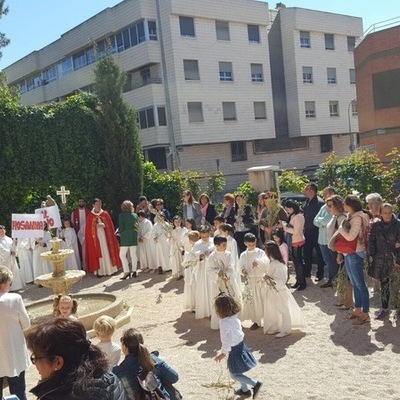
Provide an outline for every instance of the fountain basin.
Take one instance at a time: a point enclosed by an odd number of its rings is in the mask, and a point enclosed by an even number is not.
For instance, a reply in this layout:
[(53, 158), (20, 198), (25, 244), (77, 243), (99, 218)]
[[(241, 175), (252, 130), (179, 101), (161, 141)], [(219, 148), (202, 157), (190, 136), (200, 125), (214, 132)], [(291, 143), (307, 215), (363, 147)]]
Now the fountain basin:
[(52, 289), (55, 295), (64, 294), (69, 294), (71, 286), (80, 280), (86, 275), (85, 271), (79, 270), (68, 270), (63, 275), (56, 277), (51, 273), (38, 276), (35, 280), (35, 284), (44, 286), (44, 287)]
[[(115, 295), (105, 293), (97, 294), (91, 293), (93, 294), (81, 294), (71, 295), (78, 301), (78, 309), (77, 313), (79, 321), (84, 325), (85, 329), (89, 331), (92, 330), (94, 321), (101, 315), (108, 315), (117, 320), (117, 326), (120, 326), (130, 320), (131, 308), (124, 305), (122, 299), (117, 298)], [(28, 314), (31, 320), (31, 324), (34, 325), (48, 321), (54, 318), (53, 311), (53, 298), (35, 302), (26, 306)], [(88, 332), (89, 336), (93, 336), (93, 333)]]

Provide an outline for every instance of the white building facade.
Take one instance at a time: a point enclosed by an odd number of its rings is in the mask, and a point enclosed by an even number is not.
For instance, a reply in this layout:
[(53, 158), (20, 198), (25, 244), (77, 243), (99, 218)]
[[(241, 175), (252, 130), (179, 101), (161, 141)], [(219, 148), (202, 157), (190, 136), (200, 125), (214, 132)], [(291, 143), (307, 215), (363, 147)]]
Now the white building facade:
[[(352, 51), (348, 51), (349, 38), (361, 36), (361, 20), (357, 18), (294, 8), (280, 10), (273, 26), (269, 26), (268, 3), (251, 0), (124, 0), (119, 4), (98, 14), (62, 35), (57, 41), (28, 55), (5, 69), (9, 84), (21, 86), (23, 104), (40, 104), (63, 100), (78, 90), (93, 90), (96, 57), (105, 53), (108, 46), (118, 66), (129, 74), (123, 93), (126, 101), (138, 111), (141, 128), (141, 138), (146, 157), (161, 169), (177, 167), (211, 173), (219, 169), (227, 176), (228, 186), (233, 187), (246, 179), (246, 169), (253, 166), (271, 164), (279, 165), (283, 168), (303, 167), (322, 162), (327, 154), (321, 143), (321, 135), (333, 138), (326, 147), (341, 154), (348, 145), (347, 105), (355, 96), (355, 85), (348, 82), (353, 63)], [(281, 37), (281, 50), (274, 43), (270, 53), (271, 33)], [(329, 51), (323, 47), (332, 36), (336, 47)], [(311, 47), (304, 47), (304, 31), (309, 33)], [(355, 117), (351, 116), (353, 131), (358, 130)], [(333, 82), (333, 68), (336, 74), (336, 83)], [(314, 101), (314, 117), (310, 107)], [(281, 61), (275, 62), (280, 51)]]

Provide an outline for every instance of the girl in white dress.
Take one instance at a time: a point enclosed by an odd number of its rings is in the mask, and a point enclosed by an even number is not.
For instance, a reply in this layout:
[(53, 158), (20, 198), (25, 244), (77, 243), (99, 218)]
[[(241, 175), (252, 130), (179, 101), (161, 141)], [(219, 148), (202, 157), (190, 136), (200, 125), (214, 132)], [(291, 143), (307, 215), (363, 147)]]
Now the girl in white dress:
[(267, 241), (265, 245), (265, 250), (269, 260), (266, 266), (266, 272), (264, 288), (265, 303), (264, 316), (264, 333), (275, 334), (275, 338), (282, 338), (290, 334), (293, 328), (302, 328), (305, 326), (301, 310), (289, 289), (286, 285), (287, 275), (287, 267), (284, 263), (279, 247), (274, 241)]
[(77, 236), (75, 230), (71, 226), (71, 222), (68, 218), (64, 218), (62, 222), (62, 228), (59, 234), (59, 238), (63, 241), (61, 245), (62, 249), (71, 249), (75, 252), (65, 260), (65, 270), (74, 270), (81, 269), (78, 244)]
[(153, 225), (150, 220), (146, 216), (145, 211), (138, 211), (139, 225), (139, 237), (138, 242), (140, 267), (143, 272), (149, 272), (150, 270), (154, 270), (155, 266), (154, 252), (155, 252), (154, 246), (154, 242), (152, 236)]
[(47, 228), (47, 224), (44, 230), (42, 237), (36, 238), (34, 242), (33, 255), (33, 271), (34, 279), (41, 275), (51, 273), (54, 271), (51, 265), (47, 260), (39, 256), (44, 252), (51, 250), (51, 242), (50, 244), (51, 236)]
[[(154, 241), (155, 246), (156, 264), (158, 268), (158, 273), (161, 274), (171, 269), (170, 264), (170, 257), (169, 238), (172, 228), (166, 220), (165, 216), (162, 211), (157, 215), (156, 220), (157, 222), (154, 224), (152, 234)], [(150, 273), (155, 271), (153, 269)]]
[(16, 253), (18, 260), (19, 265), (22, 278), (25, 283), (29, 283), (33, 282), (34, 278), (33, 273), (33, 259), (32, 252), (34, 245), (34, 240), (30, 238), (17, 238), (16, 241)]
[(251, 320), (253, 323), (250, 329), (255, 330), (260, 326), (264, 313), (264, 292), (262, 283), (263, 277), (266, 272), (266, 267), (268, 260), (263, 250), (256, 247), (257, 239), (255, 235), (251, 233), (246, 233), (244, 237), (244, 243), (247, 249), (241, 254), (239, 262), (240, 269), (245, 281), (243, 293), (243, 307), (242, 316), (243, 320)]
[(170, 263), (173, 277), (180, 279), (183, 277), (182, 264), (184, 245), (188, 232), (186, 228), (182, 227), (182, 219), (178, 216), (173, 216), (173, 229), (171, 233), (170, 244)]

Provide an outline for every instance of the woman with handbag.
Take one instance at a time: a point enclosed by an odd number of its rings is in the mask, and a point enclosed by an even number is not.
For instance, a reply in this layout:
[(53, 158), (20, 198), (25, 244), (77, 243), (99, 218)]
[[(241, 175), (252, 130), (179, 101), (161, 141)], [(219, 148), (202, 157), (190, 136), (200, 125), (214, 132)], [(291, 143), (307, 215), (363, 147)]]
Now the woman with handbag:
[(369, 294), (364, 275), (364, 261), (366, 257), (365, 244), (365, 231), (369, 222), (369, 215), (363, 211), (361, 201), (357, 195), (348, 195), (344, 201), (344, 209), (348, 214), (348, 219), (342, 222), (337, 231), (345, 241), (344, 246), (342, 250), (338, 247), (339, 237), (336, 243), (336, 251), (342, 252), (344, 256), (346, 269), (353, 287), (355, 303), (355, 309), (353, 313), (349, 315), (349, 319), (352, 319), (354, 325), (362, 325), (370, 322), (369, 309)]
[(373, 224), (369, 238), (369, 254), (372, 258), (372, 262), (368, 270), (368, 275), (380, 281), (381, 285), (381, 308), (374, 319), (382, 320), (389, 316), (390, 312), (389, 308), (390, 292), (390, 275), (393, 268), (394, 262), (400, 263), (400, 222), (393, 214), (393, 210), (392, 205), (388, 203), (383, 203), (381, 210), (381, 219)]
[(305, 269), (303, 261), (303, 255), (302, 253), (305, 242), (304, 232), (304, 226), (305, 220), (303, 215), (300, 211), (299, 205), (295, 201), (288, 200), (285, 204), (285, 209), (288, 214), (288, 222), (284, 221), (280, 221), (280, 225), (283, 229), (283, 230), (291, 235), (291, 252), (296, 274), (296, 282), (290, 288), (295, 288), (299, 291), (304, 290), (307, 286), (305, 278)]

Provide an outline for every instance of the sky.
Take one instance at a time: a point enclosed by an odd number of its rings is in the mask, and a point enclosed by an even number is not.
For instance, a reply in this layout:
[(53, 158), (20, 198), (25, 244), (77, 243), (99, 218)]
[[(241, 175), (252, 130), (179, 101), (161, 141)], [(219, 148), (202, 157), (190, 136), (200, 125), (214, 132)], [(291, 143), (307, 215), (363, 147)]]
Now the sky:
[[(29, 54), (33, 51), (38, 50), (58, 39), (62, 34), (108, 7), (118, 4), (122, 0), (6, 0), (5, 5), (9, 7), (9, 13), (0, 19), (0, 32), (4, 33), (11, 41), (9, 45), (2, 49), (3, 56), (0, 60), (0, 70)], [(363, 18), (364, 31), (374, 24), (397, 17), (394, 21), (396, 25), (400, 25), (400, 0), (395, 0), (282, 0), (286, 7), (298, 7), (349, 15)], [(269, 1), (269, 7), (273, 9), (278, 1)]]

